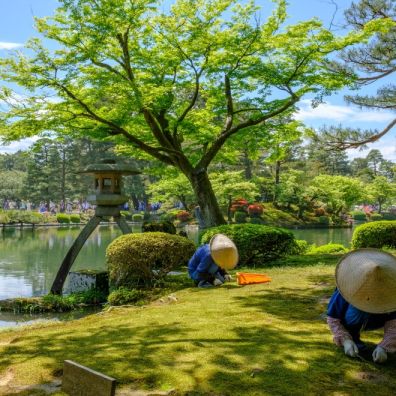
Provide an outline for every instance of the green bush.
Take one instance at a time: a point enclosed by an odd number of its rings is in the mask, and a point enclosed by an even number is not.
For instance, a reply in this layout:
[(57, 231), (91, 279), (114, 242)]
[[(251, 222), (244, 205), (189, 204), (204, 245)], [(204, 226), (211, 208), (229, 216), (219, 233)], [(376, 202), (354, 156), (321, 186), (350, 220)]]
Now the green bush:
[(0, 224), (8, 224), (10, 220), (10, 219), (7, 213), (3, 212), (0, 212)]
[(302, 255), (306, 253), (309, 249), (309, 243), (305, 240), (295, 240), (295, 246), (291, 249), (290, 254), (297, 255)]
[(396, 220), (396, 213), (383, 213), (382, 216), (383, 216), (383, 220)]
[(329, 225), (330, 221), (329, 217), (327, 216), (319, 216), (319, 224), (328, 225)]
[(396, 221), (377, 221), (359, 225), (354, 231), (352, 239), (352, 246), (354, 249), (361, 248), (381, 248), (385, 246), (390, 247), (396, 247)]
[(58, 213), (56, 216), (56, 219), (58, 223), (63, 224), (69, 224), (70, 222), (70, 216), (66, 214), (62, 213)]
[(176, 234), (176, 228), (174, 224), (170, 222), (164, 221), (160, 221), (162, 222), (147, 222), (143, 224), (142, 228), (142, 232), (163, 232), (171, 234)]
[(203, 234), (201, 238), (201, 243), (208, 243), (213, 235), (219, 233), (223, 233), (233, 240), (238, 249), (240, 258), (239, 263), (240, 266), (254, 266), (266, 263), (291, 253), (296, 246), (293, 233), (287, 230), (280, 228), (263, 225), (253, 224), (235, 224), (231, 225), (225, 225), (208, 229)]
[(71, 214), (70, 217), (70, 222), (73, 223), (80, 223), (81, 221), (80, 215), (78, 214)]
[(144, 218), (145, 217), (141, 214), (135, 213), (137, 214), (133, 214), (132, 217), (132, 221), (137, 222), (142, 222)]
[(234, 214), (234, 220), (237, 224), (246, 223), (247, 216), (248, 216), (246, 212), (240, 211), (236, 211)]
[(342, 253), (346, 253), (350, 250), (343, 245), (342, 244), (328, 243), (329, 244), (319, 246), (313, 245), (308, 249), (307, 254), (331, 254)]
[(351, 214), (354, 220), (359, 221), (363, 221), (367, 220), (367, 218), (365, 212), (359, 211), (352, 211)]
[(246, 220), (250, 223), (253, 224), (265, 224), (264, 220), (260, 217), (250, 217)]
[(135, 289), (128, 289), (124, 287), (120, 287), (120, 288), (113, 291), (108, 297), (108, 301), (110, 305), (115, 306), (130, 304), (136, 304), (140, 302), (146, 298), (146, 294), (143, 290)]
[(382, 215), (378, 213), (375, 213), (371, 215), (370, 220), (373, 221), (379, 221), (383, 219), (383, 216)]
[(109, 275), (110, 283), (117, 288), (123, 286), (129, 288), (133, 288), (141, 286), (151, 287), (163, 279), (169, 271), (186, 264), (195, 251), (195, 246), (193, 242), (186, 238), (161, 232), (148, 232), (139, 234), (127, 234), (119, 237), (112, 242), (108, 247), (106, 251), (106, 256), (109, 269)]

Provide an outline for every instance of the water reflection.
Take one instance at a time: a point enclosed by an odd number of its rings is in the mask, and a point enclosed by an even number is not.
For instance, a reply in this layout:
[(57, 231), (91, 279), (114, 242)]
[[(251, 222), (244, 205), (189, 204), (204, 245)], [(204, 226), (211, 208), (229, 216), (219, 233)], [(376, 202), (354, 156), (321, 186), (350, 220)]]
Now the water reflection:
[[(50, 289), (61, 262), (70, 246), (78, 235), (81, 229), (80, 227), (49, 227), (45, 228), (30, 229), (8, 228), (0, 230), (0, 299), (12, 298), (20, 296), (36, 296), (46, 294)], [(122, 233), (116, 225), (98, 227), (86, 242), (72, 268), (73, 270), (82, 269), (91, 269), (102, 270), (106, 268), (105, 259), (105, 250), (109, 243)], [(351, 240), (353, 229), (314, 229), (292, 230), (297, 239), (304, 239), (319, 246), (330, 242), (341, 243), (348, 246)], [(186, 226), (187, 236), (197, 244), (199, 232), (197, 226)], [(141, 226), (136, 224), (133, 228), (133, 232), (141, 232)]]
[[(7, 228), (0, 231), (0, 299), (11, 298), (21, 296), (36, 296), (45, 294), (49, 291), (62, 260), (71, 245), (80, 232), (80, 227), (52, 227), (48, 228), (27, 229)], [(73, 270), (80, 269), (93, 269), (102, 270), (106, 268), (105, 261), (105, 250), (109, 243), (122, 233), (117, 226), (99, 226), (86, 242), (73, 266)], [(138, 225), (134, 227), (134, 232), (141, 232)]]

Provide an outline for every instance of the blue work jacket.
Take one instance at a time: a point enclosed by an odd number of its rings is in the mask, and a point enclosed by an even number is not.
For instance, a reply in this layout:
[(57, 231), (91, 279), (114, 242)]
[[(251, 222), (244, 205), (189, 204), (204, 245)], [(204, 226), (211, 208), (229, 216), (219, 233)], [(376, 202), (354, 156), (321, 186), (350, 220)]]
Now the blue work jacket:
[(373, 314), (362, 311), (350, 304), (345, 300), (337, 288), (336, 288), (329, 302), (328, 306), (327, 315), (333, 318), (339, 319), (346, 329), (365, 330), (372, 330), (380, 328), (384, 326), (385, 322), (396, 318), (396, 311), (382, 314)]
[(196, 281), (204, 280), (205, 278), (202, 277), (202, 274), (210, 274), (214, 275), (219, 271), (219, 267), (215, 264), (210, 253), (209, 244), (206, 244), (199, 247), (189, 261), (188, 266), (188, 271), (190, 278)]

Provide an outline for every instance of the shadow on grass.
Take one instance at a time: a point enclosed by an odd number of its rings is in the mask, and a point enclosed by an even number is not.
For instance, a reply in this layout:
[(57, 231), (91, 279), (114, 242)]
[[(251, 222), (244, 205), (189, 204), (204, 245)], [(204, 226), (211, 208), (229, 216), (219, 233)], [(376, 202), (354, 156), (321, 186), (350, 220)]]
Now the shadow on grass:
[[(114, 321), (105, 315), (100, 323), (87, 322), (75, 329), (66, 326), (43, 329), (44, 333), (24, 334), (4, 348), (4, 352), (0, 357), (0, 374), (10, 365), (27, 364), (40, 364), (56, 376), (62, 368), (63, 360), (68, 359), (73, 360), (118, 379), (119, 383), (133, 389), (176, 389), (174, 394), (223, 396), (284, 395), (389, 395), (396, 394), (396, 380), (394, 373), (396, 361), (393, 357), (385, 366), (375, 365), (371, 362), (349, 359), (332, 344), (330, 335), (321, 315), (325, 307), (321, 300), (332, 293), (334, 286), (333, 276), (325, 274), (310, 273), (303, 276), (309, 281), (310, 287), (289, 287), (245, 289), (231, 285), (209, 291), (192, 288), (191, 293), (202, 303), (190, 317), (182, 310), (183, 302), (174, 306), (174, 313), (164, 310), (161, 316), (155, 316), (155, 311), (151, 311), (143, 326), (139, 310), (124, 310), (125, 320)], [(231, 301), (230, 312), (218, 310), (213, 316), (215, 305), (205, 304), (206, 299), (216, 300), (217, 293), (224, 296), (225, 289)], [(137, 321), (130, 321), (128, 317), (135, 317)]]

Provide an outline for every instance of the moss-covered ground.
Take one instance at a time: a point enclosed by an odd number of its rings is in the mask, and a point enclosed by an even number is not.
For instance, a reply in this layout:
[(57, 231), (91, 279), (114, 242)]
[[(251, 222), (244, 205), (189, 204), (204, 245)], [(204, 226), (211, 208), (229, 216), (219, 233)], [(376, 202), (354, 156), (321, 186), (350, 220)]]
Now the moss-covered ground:
[[(334, 346), (324, 318), (326, 303), (334, 287), (334, 268), (339, 256), (303, 256), (284, 260), (268, 268), (255, 270), (272, 276), (272, 283), (238, 287), (235, 282), (212, 289), (187, 288), (176, 292), (170, 297), (143, 307), (124, 307), (116, 308), (75, 321), (4, 331), (0, 333), (0, 394), (45, 395), (44, 391), (37, 388), (23, 388), (19, 386), (50, 383), (60, 378), (64, 359), (69, 359), (114, 377), (119, 381), (118, 390), (132, 395), (134, 390), (172, 391), (177, 395), (339, 395), (396, 395), (396, 358), (391, 358), (383, 367), (368, 361), (350, 359)], [(364, 339), (373, 345), (381, 339), (381, 331), (364, 334)]]

